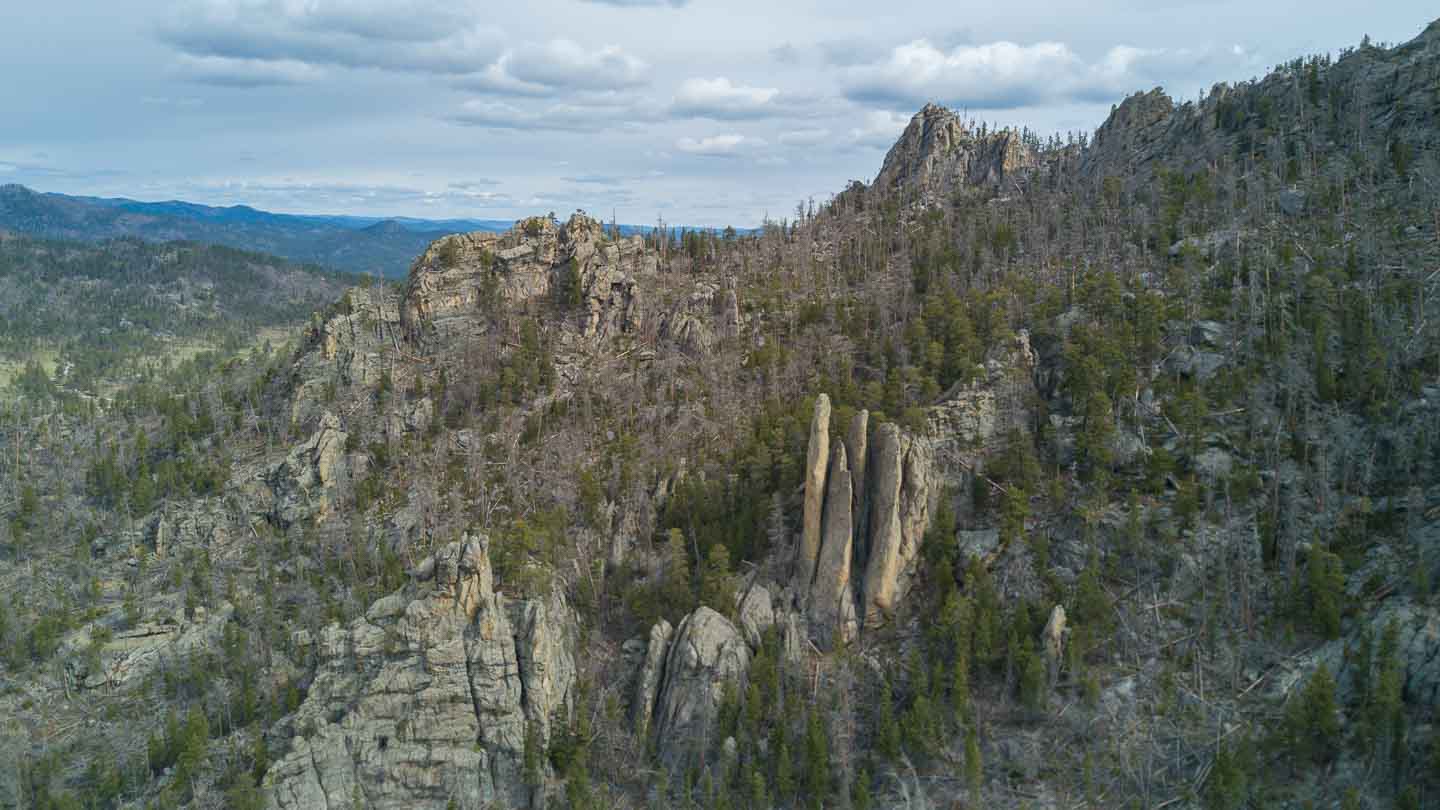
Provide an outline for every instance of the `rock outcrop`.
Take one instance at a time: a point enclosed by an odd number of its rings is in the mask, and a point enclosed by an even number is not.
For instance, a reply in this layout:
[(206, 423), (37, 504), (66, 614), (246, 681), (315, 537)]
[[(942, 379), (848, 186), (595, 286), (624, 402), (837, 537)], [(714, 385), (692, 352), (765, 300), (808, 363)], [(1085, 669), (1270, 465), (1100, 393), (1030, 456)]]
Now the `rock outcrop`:
[[(1342, 702), (1356, 702), (1367, 698), (1356, 689), (1358, 658), (1346, 652), (1359, 649), (1359, 633), (1369, 633), (1373, 653), (1376, 659), (1387, 629), (1393, 622), (1396, 633), (1395, 642), (1396, 658), (1399, 664), (1403, 697), (1406, 703), (1417, 706), (1434, 706), (1440, 703), (1440, 610), (1416, 603), (1406, 598), (1396, 598), (1388, 601), (1369, 616), (1367, 622), (1354, 630), (1349, 637), (1330, 642), (1313, 657), (1312, 664), (1325, 663), (1337, 681), (1338, 695)], [(1369, 673), (1368, 682), (1374, 683), (1382, 662), (1373, 659), (1371, 665), (1376, 671)]]
[(928, 103), (911, 120), (899, 139), (890, 149), (874, 184), (877, 189), (890, 192), (903, 188), (914, 189), (927, 203), (943, 199), (955, 191), (965, 188), (996, 188), (1013, 181), (1036, 161), (1033, 151), (1023, 143), (1019, 132), (1007, 129), (981, 134), (974, 131), (953, 111)]
[(1053, 608), (1041, 635), (1041, 642), (1050, 683), (1054, 684), (1062, 665), (1065, 640), (1067, 633), (1067, 621), (1066, 612), (1063, 606), (1057, 604)]
[(407, 335), (424, 338), (432, 332), (443, 335), (471, 330), (480, 311), (504, 302), (515, 304), (555, 295), (557, 303), (574, 308), (577, 328), (587, 337), (599, 337), (636, 330), (645, 318), (638, 277), (656, 272), (659, 260), (639, 236), (612, 240), (601, 223), (579, 212), (562, 225), (547, 216), (522, 220), (504, 234), (478, 233), (450, 235), (434, 242), (413, 264), (400, 316)]
[[(187, 660), (194, 653), (214, 649), (222, 637), (225, 626), (235, 613), (228, 601), (209, 611), (199, 610), (190, 619), (177, 603), (164, 615), (156, 615), (133, 626), (126, 626), (118, 615), (77, 631), (65, 639), (60, 650), (66, 662), (66, 675), (75, 686), (82, 689), (121, 688), (141, 682), (164, 665)], [(102, 628), (106, 631), (103, 642), (95, 644)]]
[(318, 428), (308, 439), (291, 450), (286, 459), (270, 469), (265, 476), (274, 498), (271, 516), (283, 528), (312, 517), (323, 518), (329, 515), (335, 504), (335, 486), (340, 477), (347, 434), (340, 430), (340, 422), (334, 414), (327, 412), (320, 418)]
[(809, 590), (808, 609), (813, 638), (822, 651), (851, 642), (857, 635), (854, 595), (851, 586), (851, 574), (853, 541), (851, 476), (844, 444), (840, 444), (834, 449), (829, 467), (823, 519), (823, 539), (813, 581)]
[(664, 665), (674, 632), (672, 624), (661, 618), (650, 630), (644, 658), (637, 680), (631, 706), (630, 719), (637, 736), (643, 740), (648, 733), (664, 669)]
[(681, 621), (666, 657), (663, 682), (657, 699), (653, 725), (656, 735), (658, 752), (663, 762), (672, 767), (682, 763), (691, 752), (702, 750), (710, 739), (727, 681), (739, 689), (750, 663), (749, 647), (738, 629), (726, 618), (708, 607), (701, 606)]
[(863, 560), (867, 526), (866, 471), (868, 459), (868, 444), (869, 414), (868, 410), (859, 410), (852, 419), (847, 432), (845, 442), (850, 470), (852, 501), (851, 514), (854, 531), (854, 549), (859, 558)]
[(808, 589), (813, 576), (821, 542), (826, 473), (829, 460), (829, 426), (831, 407), (828, 395), (822, 393), (817, 397), (810, 430), (804, 484), (804, 507), (802, 537), (796, 565), (795, 583), (802, 593)]
[(929, 518), (929, 503), (932, 496), (930, 474), (931, 460), (924, 442), (903, 434), (895, 424), (887, 423), (879, 427), (872, 453), (869, 552), (864, 580), (864, 607), (862, 619), (866, 627), (875, 627), (882, 623), (906, 591)]
[(368, 808), (396, 808), (453, 803), (456, 807), (529, 806), (537, 789), (523, 771), (527, 733), (533, 745), (548, 746), (552, 718), (564, 720), (571, 709), (576, 675), (573, 654), (575, 620), (558, 592), (543, 600), (509, 600), (494, 591), (487, 542), (482, 537), (448, 545), (417, 569), (417, 583), (375, 602), (364, 617), (345, 627), (330, 625), (318, 638), (316, 676), (303, 704), (287, 722), (294, 735), (287, 750), (267, 772), (263, 785), (271, 806), (282, 808), (342, 807), (361, 799)]
[(763, 641), (764, 633), (776, 623), (774, 603), (770, 590), (761, 584), (755, 583), (748, 588), (738, 603), (738, 621), (747, 641), (753, 649), (758, 649)]

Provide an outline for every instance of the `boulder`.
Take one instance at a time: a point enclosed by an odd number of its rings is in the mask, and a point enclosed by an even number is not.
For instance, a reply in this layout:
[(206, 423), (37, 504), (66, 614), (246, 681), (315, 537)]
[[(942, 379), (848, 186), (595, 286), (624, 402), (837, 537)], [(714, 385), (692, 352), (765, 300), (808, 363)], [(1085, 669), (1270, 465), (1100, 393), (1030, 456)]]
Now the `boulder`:
[(829, 468), (823, 520), (823, 540), (808, 600), (808, 609), (813, 639), (822, 651), (832, 650), (837, 644), (847, 644), (856, 637), (855, 602), (850, 582), (853, 540), (851, 474), (848, 466), (845, 446), (841, 443), (834, 450)]
[(1277, 196), (1277, 204), (1284, 215), (1292, 217), (1298, 216), (1304, 212), (1307, 200), (1305, 192), (1295, 188), (1291, 188), (1281, 192)]
[(1228, 328), (1225, 324), (1211, 320), (1198, 320), (1192, 327), (1190, 331), (1190, 341), (1192, 345), (1217, 347), (1226, 344), (1228, 333)]
[(825, 480), (829, 458), (829, 426), (831, 407), (828, 395), (822, 393), (817, 397), (809, 437), (804, 484), (804, 504), (802, 538), (796, 569), (795, 583), (802, 593), (807, 590), (812, 579), (821, 542)]
[(663, 681), (656, 705), (653, 722), (660, 759), (670, 768), (682, 764), (691, 752), (701, 750), (709, 743), (726, 684), (731, 683), (738, 689), (750, 663), (750, 650), (739, 630), (722, 615), (702, 605), (680, 622), (666, 657)]
[(775, 624), (774, 604), (770, 591), (763, 585), (755, 583), (748, 588), (738, 603), (738, 621), (747, 641), (753, 649), (758, 649), (762, 642), (765, 631)]
[(1223, 479), (1231, 473), (1233, 466), (1233, 457), (1223, 449), (1210, 447), (1201, 451), (1193, 461), (1194, 468), (1206, 482), (1213, 483)]
[(1189, 346), (1180, 346), (1168, 355), (1162, 364), (1167, 372), (1186, 377), (1192, 377), (1202, 381), (1207, 380), (1227, 363), (1225, 356), (1219, 353), (1199, 350)]
[(637, 681), (631, 707), (631, 722), (638, 738), (644, 739), (648, 732), (664, 670), (665, 661), (673, 635), (673, 626), (667, 621), (661, 618), (650, 630), (643, 661)]

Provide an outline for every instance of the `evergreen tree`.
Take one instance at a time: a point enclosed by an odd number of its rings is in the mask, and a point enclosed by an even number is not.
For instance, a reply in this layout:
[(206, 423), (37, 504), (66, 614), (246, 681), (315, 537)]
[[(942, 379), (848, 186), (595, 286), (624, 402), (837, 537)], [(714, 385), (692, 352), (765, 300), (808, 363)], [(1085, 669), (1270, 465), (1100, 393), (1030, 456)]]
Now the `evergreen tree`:
[(1298, 759), (1319, 763), (1331, 758), (1339, 732), (1339, 722), (1336, 699), (1336, 684), (1326, 665), (1322, 664), (1312, 676), (1301, 693), (1293, 699), (1287, 710), (1286, 724), (1292, 747)]
[(736, 591), (735, 577), (731, 570), (729, 549), (721, 542), (710, 547), (700, 578), (700, 597), (701, 603), (724, 615), (729, 616), (734, 612)]
[(983, 767), (978, 738), (978, 726), (972, 722), (966, 729), (964, 757), (964, 768), (965, 778), (972, 805), (979, 807), (981, 791), (983, 783)]
[(892, 763), (898, 761), (900, 753), (900, 729), (894, 714), (894, 700), (889, 680), (882, 678), (880, 693), (877, 701), (876, 740), (877, 749), (883, 758)]
[(1246, 776), (1235, 755), (1227, 745), (1222, 744), (1218, 750), (1204, 790), (1205, 805), (1210, 810), (1238, 810), (1244, 806), (1247, 792)]
[(828, 736), (818, 709), (813, 709), (808, 712), (804, 745), (805, 766), (802, 785), (808, 802), (814, 807), (822, 807), (830, 793), (829, 752)]

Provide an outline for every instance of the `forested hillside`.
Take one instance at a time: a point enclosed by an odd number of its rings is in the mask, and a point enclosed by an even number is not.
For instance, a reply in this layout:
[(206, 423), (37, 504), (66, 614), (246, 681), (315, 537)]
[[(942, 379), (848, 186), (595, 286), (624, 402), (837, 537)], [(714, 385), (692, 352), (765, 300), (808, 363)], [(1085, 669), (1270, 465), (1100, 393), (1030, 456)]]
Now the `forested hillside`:
[(333, 301), (355, 278), (244, 251), (186, 243), (150, 244), (134, 240), (120, 240), (94, 245), (46, 241), (0, 234), (0, 316), (6, 325), (0, 333), (0, 382), (17, 380), (22, 393), (31, 396), (105, 394), (160, 367), (203, 351), (224, 349), (230, 352), (263, 342), (265, 330), (290, 329), (305, 321), (315, 309)]
[(93, 410), (62, 410), (32, 390), (0, 416), (0, 510), (0, 804), (28, 807), (922, 807), (1417, 808), (1440, 803), (1440, 522), (1440, 301), (1440, 21), (1411, 42), (1301, 60), (1182, 104), (1157, 91), (1130, 96), (1091, 137), (1069, 142), (978, 124), (932, 104), (913, 118), (875, 177), (760, 233), (625, 236), (586, 216), (526, 218), (508, 232), (447, 235), (415, 258), (405, 286), (353, 288), (315, 316), (295, 347), (213, 367), (160, 371)]

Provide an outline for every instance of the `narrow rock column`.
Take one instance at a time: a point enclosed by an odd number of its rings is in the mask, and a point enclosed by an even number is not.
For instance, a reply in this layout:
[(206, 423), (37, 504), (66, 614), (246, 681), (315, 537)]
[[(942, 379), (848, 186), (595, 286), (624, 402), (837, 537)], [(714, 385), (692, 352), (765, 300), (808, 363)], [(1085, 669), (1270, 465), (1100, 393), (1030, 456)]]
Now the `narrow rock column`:
[(828, 651), (838, 643), (843, 645), (853, 640), (856, 634), (855, 605), (850, 586), (853, 537), (851, 479), (844, 445), (840, 444), (834, 450), (829, 468), (823, 523), (823, 540), (813, 582), (809, 594), (809, 610), (813, 639), (821, 650)]
[(1058, 674), (1062, 663), (1065, 638), (1067, 632), (1067, 620), (1066, 613), (1062, 605), (1056, 604), (1053, 609), (1042, 633), (1041, 641), (1043, 645), (1049, 685), (1053, 688), (1058, 678)]
[(861, 410), (852, 418), (845, 441), (850, 469), (852, 501), (851, 512), (854, 533), (853, 548), (856, 561), (863, 562), (866, 554), (867, 514), (866, 482), (865, 478), (868, 453), (868, 410)]
[(803, 529), (801, 545), (794, 580), (801, 594), (807, 591), (812, 580), (821, 542), (823, 501), (825, 492), (825, 479), (829, 456), (829, 427), (831, 407), (828, 395), (822, 393), (817, 398), (810, 432), (805, 472)]
[(638, 738), (644, 740), (648, 733), (663, 672), (663, 668), (673, 635), (673, 626), (662, 617), (650, 630), (645, 659), (637, 682), (631, 708), (631, 720)]
[(900, 499), (902, 480), (902, 443), (898, 427), (891, 422), (878, 427), (871, 474), (869, 552), (863, 585), (864, 599), (863, 621), (866, 627), (875, 627), (882, 623), (893, 605), (895, 588), (901, 560), (901, 541)]

